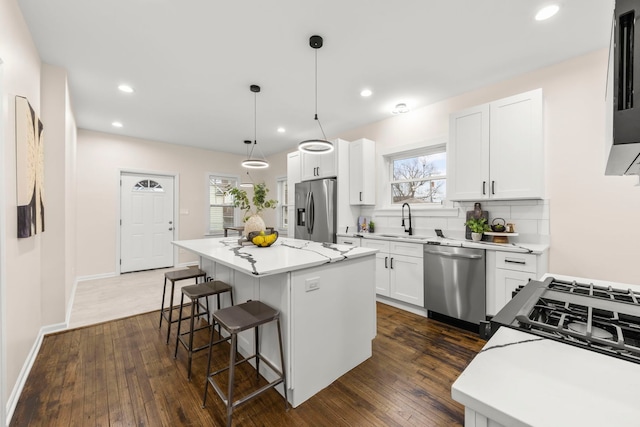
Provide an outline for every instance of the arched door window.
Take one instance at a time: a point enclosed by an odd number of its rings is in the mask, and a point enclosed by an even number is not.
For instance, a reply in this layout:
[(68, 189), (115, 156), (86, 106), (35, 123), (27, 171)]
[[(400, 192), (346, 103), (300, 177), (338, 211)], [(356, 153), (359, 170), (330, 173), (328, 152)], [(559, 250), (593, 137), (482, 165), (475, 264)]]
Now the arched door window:
[(151, 192), (164, 192), (163, 188), (158, 182), (149, 179), (145, 179), (140, 181), (135, 184), (132, 190), (134, 191)]

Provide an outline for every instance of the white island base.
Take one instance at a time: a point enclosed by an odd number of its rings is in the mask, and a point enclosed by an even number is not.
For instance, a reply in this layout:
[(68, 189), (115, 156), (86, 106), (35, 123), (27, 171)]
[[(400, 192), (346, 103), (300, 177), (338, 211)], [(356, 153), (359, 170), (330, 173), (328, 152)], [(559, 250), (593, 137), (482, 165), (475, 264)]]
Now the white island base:
[[(351, 257), (341, 256), (315, 266), (292, 266), (291, 271), (270, 274), (246, 272), (226, 260), (200, 253), (200, 266), (209, 276), (233, 285), (235, 304), (252, 300), (259, 300), (280, 310), (285, 351), (285, 362), (288, 387), (288, 398), (292, 406), (296, 407), (329, 385), (341, 376), (372, 356), (372, 342), (376, 332), (375, 280), (375, 251), (354, 251)], [(272, 323), (263, 326), (261, 330), (261, 353), (276, 366), (280, 367), (280, 362), (276, 324)], [(244, 355), (253, 354), (253, 330), (239, 334), (238, 344), (240, 353)], [(261, 257), (274, 255), (276, 247), (266, 248), (250, 247), (239, 251), (249, 254), (260, 262)], [(341, 245), (333, 245), (329, 248), (325, 245), (322, 249), (340, 252), (355, 249)], [(261, 374), (268, 380), (274, 380), (273, 373), (261, 365)], [(222, 307), (229, 306), (228, 295), (223, 295)], [(189, 249), (188, 242), (174, 242), (179, 246)], [(278, 385), (278, 391), (283, 394), (283, 385)], [(287, 248), (286, 252), (296, 248)]]

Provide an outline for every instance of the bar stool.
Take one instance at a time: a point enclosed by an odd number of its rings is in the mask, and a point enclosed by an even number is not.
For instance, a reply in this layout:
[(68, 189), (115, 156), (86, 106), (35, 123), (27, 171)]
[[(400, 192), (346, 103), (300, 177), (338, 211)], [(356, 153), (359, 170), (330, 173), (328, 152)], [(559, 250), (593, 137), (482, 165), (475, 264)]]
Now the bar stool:
[[(274, 309), (259, 301), (249, 301), (244, 303), (220, 310), (213, 314), (214, 321), (229, 333), (231, 338), (230, 349), (230, 360), (228, 366), (210, 374), (213, 345), (210, 345), (207, 368), (207, 376), (202, 407), (205, 407), (209, 382), (227, 407), (227, 426), (231, 426), (233, 409), (238, 406), (281, 383), (284, 385), (284, 391), (285, 409), (288, 410), (287, 387), (279, 310)], [(256, 375), (259, 380), (259, 365), (261, 360), (276, 374), (278, 378), (234, 402), (234, 391), (235, 367), (254, 358), (256, 359)], [(280, 357), (282, 369), (281, 371), (259, 353), (259, 326), (263, 325), (276, 320), (278, 333)], [(241, 332), (252, 328), (255, 332), (255, 354), (236, 362), (237, 342), (237, 335)], [(229, 369), (228, 391), (226, 396), (215, 380), (215, 376)], [(211, 338), (213, 342), (213, 329)]]
[[(217, 295), (217, 307), (220, 311), (220, 295), (229, 291), (232, 307), (233, 305), (233, 292), (231, 286), (221, 281), (210, 280), (204, 283), (194, 285), (184, 286), (181, 290), (182, 293), (178, 320), (178, 326), (174, 359), (176, 359), (180, 342), (188, 352), (188, 380), (191, 381), (191, 369), (193, 353), (203, 350), (210, 347), (209, 342), (205, 345), (194, 348), (193, 339), (196, 332), (200, 330), (211, 328), (213, 334), (214, 324), (209, 323), (210, 315), (208, 296)], [(184, 332), (180, 332), (181, 321), (183, 320), (182, 313), (185, 295), (191, 300), (190, 307), (191, 305), (190, 326), (189, 331)], [(200, 318), (205, 315), (207, 320), (207, 325), (200, 327), (194, 329), (194, 322), (196, 317)], [(205, 299), (205, 307), (200, 301), (201, 297)], [(204, 313), (200, 312), (201, 307), (206, 311)], [(188, 340), (185, 339), (184, 335), (188, 335)]]
[[(174, 296), (175, 282), (194, 278), (197, 285), (199, 278), (205, 278), (206, 274), (203, 270), (195, 267), (191, 267), (186, 269), (171, 271), (165, 273), (163, 293), (160, 314), (160, 319), (159, 328), (161, 328), (163, 318), (167, 320), (168, 324), (166, 343), (169, 343), (170, 332), (172, 323), (179, 321), (177, 319), (173, 319), (173, 300)], [(169, 307), (164, 308), (167, 284), (167, 280), (171, 282), (171, 290), (169, 302)]]

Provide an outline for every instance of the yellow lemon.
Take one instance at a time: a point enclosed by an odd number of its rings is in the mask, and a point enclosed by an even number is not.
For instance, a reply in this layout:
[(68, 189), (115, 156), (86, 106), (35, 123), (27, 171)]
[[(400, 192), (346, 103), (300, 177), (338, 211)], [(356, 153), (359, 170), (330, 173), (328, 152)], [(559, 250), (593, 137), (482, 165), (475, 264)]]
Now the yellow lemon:
[(253, 238), (252, 242), (257, 245), (262, 245), (260, 244), (264, 243), (265, 238), (262, 236), (257, 236)]

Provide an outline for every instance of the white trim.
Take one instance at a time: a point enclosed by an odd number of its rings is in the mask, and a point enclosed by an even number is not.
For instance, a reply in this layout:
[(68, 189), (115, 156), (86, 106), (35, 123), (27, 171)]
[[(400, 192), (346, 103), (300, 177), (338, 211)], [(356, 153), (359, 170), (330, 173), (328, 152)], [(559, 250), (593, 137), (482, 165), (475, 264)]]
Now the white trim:
[[(5, 179), (6, 168), (5, 143), (5, 127), (0, 125), (0, 151), (3, 155), (1, 160), (2, 164), (0, 168), (0, 197), (0, 402), (8, 402), (6, 394), (7, 386), (6, 380), (7, 376), (6, 329), (5, 331), (6, 319), (6, 243), (6, 220), (5, 215), (6, 209), (5, 190), (6, 186)], [(5, 102), (7, 101), (4, 92), (4, 70), (2, 57), (0, 60), (0, 122), (9, 127), (7, 110)], [(9, 421), (6, 410), (5, 405), (0, 404), (0, 423), (3, 425), (8, 425)]]
[(381, 156), (392, 156), (395, 154), (406, 152), (417, 151), (422, 150), (428, 147), (439, 145), (446, 144), (448, 140), (448, 136), (441, 136), (426, 140), (423, 140), (416, 142), (399, 146), (395, 146), (387, 147), (380, 149), (377, 154)]
[(58, 324), (48, 325), (41, 328), (35, 341), (25, 361), (7, 401), (6, 410), (6, 424), (8, 427), (13, 414), (17, 405), (18, 401), (40, 349), (44, 336), (49, 334), (67, 329), (68, 323), (60, 323)]
[[(152, 176), (168, 177), (173, 179), (173, 223), (174, 241), (179, 235), (179, 226), (180, 222), (179, 205), (179, 172), (173, 172), (151, 171), (136, 169), (119, 169), (117, 180), (117, 192), (118, 196), (116, 204), (116, 248), (115, 269), (116, 275), (121, 274), (120, 260), (121, 254), (121, 228), (120, 224), (121, 218), (121, 207), (122, 191), (121, 182), (123, 174), (138, 175), (147, 177)], [(173, 267), (177, 264), (179, 255), (177, 247), (173, 246)]]
[(428, 317), (428, 310), (424, 308), (420, 307), (387, 297), (380, 295), (376, 295), (376, 301), (397, 308), (404, 310), (423, 317)]
[(104, 273), (92, 275), (83, 276), (79, 276), (76, 278), (76, 282), (81, 282), (91, 280), (109, 278), (119, 276), (119, 272), (112, 272), (108, 273)]
[(77, 276), (72, 287), (71, 294), (69, 299), (67, 303), (65, 321), (67, 325), (69, 325), (73, 306), (75, 299), (76, 292), (78, 283), (78, 279)]

